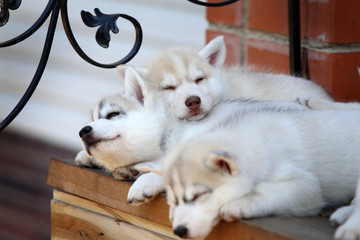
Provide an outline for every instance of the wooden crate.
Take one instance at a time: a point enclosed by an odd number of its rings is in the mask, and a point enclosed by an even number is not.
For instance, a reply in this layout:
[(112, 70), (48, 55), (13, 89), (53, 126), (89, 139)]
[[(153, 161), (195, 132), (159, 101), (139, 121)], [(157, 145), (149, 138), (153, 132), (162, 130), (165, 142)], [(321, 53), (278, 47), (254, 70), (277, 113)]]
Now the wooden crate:
[[(153, 201), (138, 207), (134, 207), (127, 203), (126, 199), (131, 183), (117, 180), (98, 170), (79, 167), (73, 164), (73, 160), (68, 161), (51, 159), (47, 183), (55, 188), (53, 199), (51, 203), (51, 233), (52, 239), (179, 239), (172, 233), (171, 224), (168, 219), (168, 213), (169, 209), (164, 195), (159, 196)], [(222, 239), (231, 240), (240, 239), (244, 240), (257, 239), (265, 240), (272, 239), (290, 239), (325, 240), (333, 238), (334, 229), (330, 225), (326, 217), (304, 217), (300, 218), (290, 217), (268, 217), (256, 219), (237, 221), (232, 223), (220, 222), (206, 239)]]

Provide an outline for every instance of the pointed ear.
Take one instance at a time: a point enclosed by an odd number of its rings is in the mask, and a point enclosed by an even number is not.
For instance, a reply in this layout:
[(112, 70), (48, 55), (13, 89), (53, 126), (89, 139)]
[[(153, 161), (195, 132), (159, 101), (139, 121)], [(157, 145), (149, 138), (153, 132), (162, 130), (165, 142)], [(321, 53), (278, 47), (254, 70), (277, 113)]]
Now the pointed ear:
[(125, 75), (125, 73), (127, 69), (130, 66), (126, 65), (120, 64), (122, 65), (117, 66), (117, 70), (120, 78), (121, 83), (124, 85)]
[(223, 36), (218, 36), (207, 44), (204, 48), (199, 51), (199, 55), (205, 60), (212, 66), (217, 67), (222, 67), (225, 61), (226, 55), (226, 48)]
[(232, 158), (228, 152), (219, 150), (220, 151), (214, 151), (210, 152), (207, 158), (206, 162), (206, 166), (213, 170), (221, 172), (222, 174), (231, 175), (236, 175), (238, 172), (238, 168)]
[(136, 70), (132, 67), (127, 67), (127, 68), (125, 72), (124, 83), (125, 91), (125, 95), (127, 95), (134, 98), (142, 105), (144, 104), (144, 97), (146, 97), (147, 93), (147, 91), (144, 80)]
[[(122, 64), (118, 66), (117, 65), (117, 70), (120, 78), (120, 82), (121, 81), (123, 85), (124, 83), (126, 70), (130, 67), (132, 67), (133, 66)], [(148, 69), (146, 68), (141, 68), (133, 67), (139, 75), (143, 77), (144, 78), (146, 78), (148, 74)]]
[(160, 170), (160, 164), (156, 162), (144, 162), (142, 163), (137, 164), (133, 166), (132, 167), (132, 168), (137, 170), (141, 172), (153, 172), (161, 176), (163, 176), (163, 172), (161, 168)]

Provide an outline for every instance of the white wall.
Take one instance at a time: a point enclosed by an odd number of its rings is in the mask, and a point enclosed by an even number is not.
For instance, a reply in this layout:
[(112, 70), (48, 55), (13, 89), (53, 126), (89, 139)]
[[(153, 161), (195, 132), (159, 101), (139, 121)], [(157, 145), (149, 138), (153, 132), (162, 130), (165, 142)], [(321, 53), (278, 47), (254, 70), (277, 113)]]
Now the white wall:
[[(101, 96), (114, 92), (119, 86), (116, 69), (103, 69), (93, 66), (82, 60), (72, 48), (66, 37), (59, 17), (58, 24), (50, 57), (47, 67), (39, 85), (30, 101), (19, 115), (6, 130), (15, 130), (77, 151), (81, 146), (78, 131), (89, 120), (89, 110)], [(74, 34), (83, 50), (92, 58), (103, 63), (108, 63), (120, 60), (131, 48), (135, 37), (132, 25), (128, 22), (119, 18), (117, 24), (120, 30), (117, 35), (111, 34), (112, 38), (109, 49), (104, 49), (97, 45), (95, 38), (96, 29), (85, 27), (80, 17), (80, 11), (85, 10), (93, 13), (93, 9), (97, 7), (104, 13), (122, 13), (127, 14), (135, 18), (140, 22), (143, 29), (143, 42), (140, 51), (130, 64), (140, 66), (153, 55), (163, 49), (174, 46), (191, 46), (199, 49), (205, 43), (205, 32), (206, 24), (204, 8), (183, 0), (125, 0), (81, 1), (77, 0), (68, 2), (70, 21)], [(20, 99), (32, 78), (40, 58), (49, 20), (43, 27), (30, 38), (21, 43), (9, 48), (0, 49), (0, 119), (4, 119)], [(0, 29), (0, 42), (7, 40), (21, 33), (34, 23), (45, 7), (47, 1), (34, 0), (23, 1), (19, 9), (15, 11), (10, 11), (10, 18), (9, 23)]]

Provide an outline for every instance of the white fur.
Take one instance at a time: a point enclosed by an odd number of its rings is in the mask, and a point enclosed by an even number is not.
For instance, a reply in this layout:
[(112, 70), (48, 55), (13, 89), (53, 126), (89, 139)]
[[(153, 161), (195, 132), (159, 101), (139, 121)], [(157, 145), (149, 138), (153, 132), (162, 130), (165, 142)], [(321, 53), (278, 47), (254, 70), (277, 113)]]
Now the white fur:
[[(248, 112), (266, 111), (270, 110), (279, 111), (309, 111), (305, 107), (294, 102), (284, 102), (280, 101), (270, 102), (242, 101), (238, 100), (234, 101), (222, 102), (215, 106), (211, 112), (201, 121), (180, 121), (176, 118), (171, 119), (172, 114), (166, 118), (158, 118), (164, 121), (162, 125), (164, 128), (163, 132), (166, 140), (163, 147), (163, 155), (172, 149), (181, 141), (192, 141), (198, 132), (208, 131), (212, 128), (221, 127), (223, 121), (227, 121), (240, 116)], [(136, 181), (129, 190), (128, 201), (137, 205), (144, 201), (146, 198), (142, 193), (146, 191), (151, 196), (159, 194), (164, 189), (164, 185), (156, 179), (153, 181)], [(143, 171), (147, 171), (152, 168), (151, 164), (143, 164), (133, 166), (134, 168)], [(156, 183), (156, 187), (152, 187), (154, 181)], [(141, 179), (143, 175), (138, 178)]]
[(360, 175), (357, 186), (356, 195), (351, 205), (340, 208), (334, 212), (330, 218), (331, 222), (341, 225), (335, 232), (335, 239), (342, 240), (355, 240), (360, 239)]
[[(193, 238), (204, 238), (221, 217), (226, 220), (259, 217), (271, 215), (301, 216), (318, 214), (321, 208), (327, 205), (342, 206), (354, 196), (359, 173), (360, 159), (360, 111), (329, 111), (273, 112), (269, 111), (249, 112), (224, 124), (220, 127), (206, 131), (177, 146), (164, 160), (164, 175), (172, 216), (173, 228), (186, 227), (188, 232), (182, 237)], [(359, 229), (359, 204), (355, 199), (353, 214), (346, 210), (345, 222), (337, 231), (335, 237), (339, 239), (356, 239), (360, 238)], [(197, 190), (199, 185), (209, 191)], [(360, 193), (360, 187), (358, 187), (356, 198)]]

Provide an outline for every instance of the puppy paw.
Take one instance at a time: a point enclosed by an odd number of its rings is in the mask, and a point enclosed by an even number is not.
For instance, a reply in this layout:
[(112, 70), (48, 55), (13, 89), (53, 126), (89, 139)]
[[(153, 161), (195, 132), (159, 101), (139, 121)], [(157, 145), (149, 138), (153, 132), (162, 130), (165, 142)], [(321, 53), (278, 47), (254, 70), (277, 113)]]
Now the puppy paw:
[(359, 214), (354, 213), (350, 216), (346, 222), (337, 229), (335, 233), (335, 239), (338, 240), (359, 240), (360, 238), (360, 212), (356, 212)]
[(130, 189), (128, 193), (127, 201), (133, 205), (140, 205), (151, 200), (156, 196), (161, 193), (165, 191), (165, 187), (164, 185), (163, 178), (160, 176), (154, 173), (150, 172), (151, 173), (146, 173), (140, 176), (133, 184)]
[(123, 167), (120, 167), (115, 169), (112, 173), (114, 178), (121, 180), (135, 181), (140, 175), (141, 175), (139, 171), (131, 168), (131, 166), (127, 166)]
[(88, 156), (85, 152), (86, 151), (80, 151), (75, 158), (75, 163), (79, 166), (81, 166), (93, 168), (100, 168), (102, 165), (99, 161), (94, 158)]
[(305, 106), (306, 107), (310, 108), (308, 104), (310, 100), (307, 98), (297, 98), (296, 101), (298, 103), (301, 105)]
[(220, 214), (221, 218), (228, 222), (233, 221), (237, 219), (245, 219), (255, 217), (259, 215), (258, 210), (257, 208), (256, 210), (256, 203), (251, 200), (252, 199), (245, 198), (241, 198), (236, 200), (235, 200), (224, 205), (220, 210)]
[(312, 98), (297, 98), (296, 102), (297, 101), (300, 104), (310, 109), (315, 110), (323, 110), (336, 109), (340, 109), (344, 108), (342, 107), (336, 103), (333, 102), (328, 100)]
[(330, 221), (333, 226), (337, 226), (343, 224), (350, 216), (354, 210), (354, 205), (348, 205), (350, 206), (346, 206), (339, 208), (331, 215), (330, 220)]

